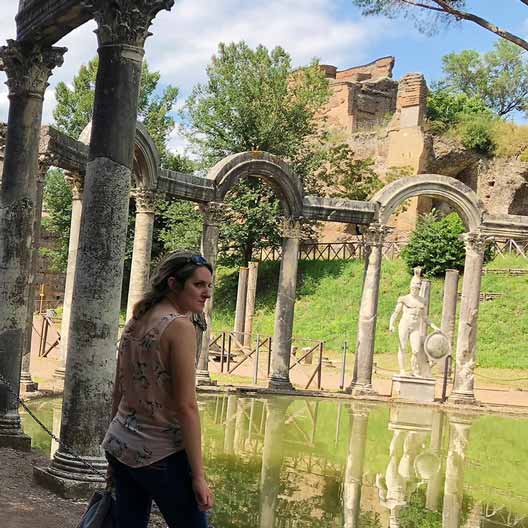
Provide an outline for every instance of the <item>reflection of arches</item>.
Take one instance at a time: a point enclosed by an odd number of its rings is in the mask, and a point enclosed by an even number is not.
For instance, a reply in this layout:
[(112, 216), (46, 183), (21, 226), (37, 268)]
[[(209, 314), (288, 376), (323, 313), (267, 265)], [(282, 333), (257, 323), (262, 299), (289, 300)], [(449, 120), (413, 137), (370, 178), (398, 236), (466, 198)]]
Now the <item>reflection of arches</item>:
[(484, 211), (484, 206), (473, 190), (458, 180), (445, 176), (433, 174), (422, 174), (418, 176), (403, 178), (393, 182), (383, 188), (374, 195), (370, 201), (378, 203), (380, 208), (379, 213), (379, 223), (387, 224), (391, 215), (398, 206), (407, 199), (416, 196), (426, 196), (445, 200), (458, 212), (469, 231), (475, 231), (481, 224)]
[(273, 188), (281, 202), (286, 215), (295, 218), (301, 215), (303, 203), (303, 195), (302, 184), (296, 175), (292, 172), (287, 164), (279, 158), (271, 154), (260, 151), (253, 151), (230, 155), (219, 162), (208, 172), (207, 179), (214, 182), (216, 189), (216, 195), (215, 200), (221, 202), (229, 190), (243, 177), (257, 177), (265, 181)]

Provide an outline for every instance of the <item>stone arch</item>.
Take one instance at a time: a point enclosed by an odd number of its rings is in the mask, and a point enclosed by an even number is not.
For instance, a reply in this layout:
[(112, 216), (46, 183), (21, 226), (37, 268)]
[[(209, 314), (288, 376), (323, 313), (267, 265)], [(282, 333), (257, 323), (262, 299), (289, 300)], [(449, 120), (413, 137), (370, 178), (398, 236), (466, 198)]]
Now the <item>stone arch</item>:
[(222, 202), (229, 190), (243, 177), (258, 177), (271, 185), (281, 202), (285, 214), (290, 217), (297, 218), (301, 215), (303, 204), (303, 191), (301, 181), (291, 170), (289, 165), (276, 156), (262, 151), (252, 151), (230, 155), (219, 162), (208, 172), (207, 179), (214, 182), (216, 189), (215, 201)]
[(134, 159), (133, 172), (136, 182), (136, 187), (152, 190), (156, 189), (160, 167), (160, 155), (156, 147), (152, 138), (145, 127), (141, 122), (137, 122), (136, 127), (136, 135), (134, 153)]
[(387, 224), (391, 215), (398, 206), (407, 199), (416, 196), (425, 196), (443, 199), (455, 208), (460, 215), (468, 231), (475, 231), (480, 227), (485, 211), (484, 205), (473, 190), (460, 181), (450, 177), (434, 174), (422, 174), (412, 177), (402, 178), (387, 185), (375, 194), (370, 201), (379, 204), (378, 220), (379, 224)]
[[(160, 155), (156, 146), (152, 138), (144, 125), (139, 120), (136, 124), (136, 133), (133, 164), (133, 176), (135, 180), (135, 186), (141, 188), (151, 190), (156, 189), (157, 185), (160, 168)], [(89, 145), (91, 136), (92, 122), (90, 122), (81, 133), (79, 137), (79, 142)]]

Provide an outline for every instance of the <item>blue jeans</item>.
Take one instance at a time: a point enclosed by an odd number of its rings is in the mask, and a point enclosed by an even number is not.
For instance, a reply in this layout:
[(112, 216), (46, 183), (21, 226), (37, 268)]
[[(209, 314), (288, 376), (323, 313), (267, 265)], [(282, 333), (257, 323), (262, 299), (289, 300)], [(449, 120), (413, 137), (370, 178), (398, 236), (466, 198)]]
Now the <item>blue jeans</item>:
[(185, 451), (181, 451), (148, 466), (137, 468), (132, 468), (123, 464), (107, 453), (107, 458), (113, 470), (113, 478), (116, 491), (116, 520), (118, 528), (147, 528), (150, 515), (152, 500), (155, 501), (169, 528), (208, 528), (207, 515), (199, 510), (192, 487), (191, 471)]

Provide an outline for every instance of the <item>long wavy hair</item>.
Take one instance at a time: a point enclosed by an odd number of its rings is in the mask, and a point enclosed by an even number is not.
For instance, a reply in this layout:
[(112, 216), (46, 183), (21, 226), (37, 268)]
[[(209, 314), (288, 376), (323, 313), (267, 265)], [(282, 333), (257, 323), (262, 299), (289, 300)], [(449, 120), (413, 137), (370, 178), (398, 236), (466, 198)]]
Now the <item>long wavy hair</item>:
[(213, 273), (213, 269), (211, 265), (206, 262), (198, 264), (193, 261), (193, 257), (201, 257), (200, 253), (179, 250), (171, 253), (164, 258), (151, 278), (150, 283), (150, 289), (144, 294), (143, 298), (136, 303), (133, 308), (133, 318), (137, 320), (153, 307), (164, 299), (167, 294), (171, 291), (168, 284), (168, 277), (174, 277), (179, 287), (183, 289), (185, 283), (192, 275), (196, 269), (203, 266)]

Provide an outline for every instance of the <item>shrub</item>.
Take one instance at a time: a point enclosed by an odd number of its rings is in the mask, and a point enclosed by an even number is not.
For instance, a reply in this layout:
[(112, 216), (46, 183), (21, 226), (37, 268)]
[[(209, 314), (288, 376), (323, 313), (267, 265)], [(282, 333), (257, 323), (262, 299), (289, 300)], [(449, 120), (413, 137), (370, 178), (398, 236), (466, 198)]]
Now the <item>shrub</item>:
[[(465, 253), (464, 243), (459, 236), (466, 231), (464, 224), (456, 212), (439, 219), (437, 213), (434, 209), (433, 212), (419, 216), (416, 228), (411, 236), (408, 244), (403, 250), (401, 255), (410, 271), (416, 266), (420, 266), (426, 276), (441, 276), (449, 269), (456, 269), (462, 271), (464, 267)], [(485, 256), (485, 263), (493, 257), (491, 251), (487, 250)]]
[(470, 114), (462, 116), (459, 123), (455, 128), (455, 133), (459, 138), (464, 146), (469, 149), (474, 150), (482, 154), (488, 155), (492, 155), (496, 147), (496, 143), (494, 138), (493, 129), (494, 120), (485, 114), (475, 115)]
[(483, 115), (492, 116), (492, 112), (486, 106), (483, 100), (477, 97), (470, 97), (463, 93), (455, 93), (445, 89), (437, 89), (429, 92), (427, 103), (427, 118), (433, 130), (437, 132), (442, 132), (459, 123), (464, 116), (477, 115)]

